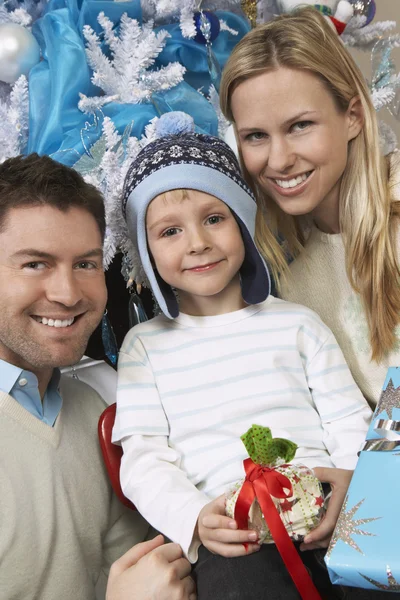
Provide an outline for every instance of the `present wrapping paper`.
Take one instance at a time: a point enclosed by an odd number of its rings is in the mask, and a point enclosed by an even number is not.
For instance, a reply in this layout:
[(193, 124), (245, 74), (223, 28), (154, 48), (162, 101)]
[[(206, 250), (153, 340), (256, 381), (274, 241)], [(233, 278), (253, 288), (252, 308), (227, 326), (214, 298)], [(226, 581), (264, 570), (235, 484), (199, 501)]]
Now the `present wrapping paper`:
[[(296, 445), (290, 441), (279, 438), (273, 438), (269, 429), (254, 424), (242, 438), (250, 457), (256, 464), (272, 468), (289, 480), (292, 489), (285, 488), (289, 496), (282, 498), (277, 498), (271, 495), (272, 500), (289, 535), (294, 541), (301, 541), (305, 535), (319, 524), (324, 511), (324, 498), (321, 485), (310, 469), (303, 465), (295, 465), (285, 462), (293, 459), (296, 449)], [(262, 513), (256, 497), (250, 507), (248, 518), (248, 528), (256, 530), (259, 534), (259, 543), (275, 543)], [(227, 493), (226, 506), (226, 514), (235, 519), (235, 506), (245, 480), (243, 479), (235, 484)]]
[(383, 386), (383, 390), (375, 411), (367, 436), (365, 445), (361, 453), (325, 559), (332, 583), (377, 590), (400, 592), (400, 513), (399, 509), (400, 483), (400, 368), (394, 367), (389, 369)]

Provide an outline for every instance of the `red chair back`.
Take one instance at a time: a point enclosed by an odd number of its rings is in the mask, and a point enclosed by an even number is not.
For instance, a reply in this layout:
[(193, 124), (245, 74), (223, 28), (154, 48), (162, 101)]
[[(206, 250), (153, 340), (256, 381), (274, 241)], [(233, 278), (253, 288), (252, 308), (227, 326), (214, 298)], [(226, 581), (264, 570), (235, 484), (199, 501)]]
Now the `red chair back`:
[(120, 465), (123, 452), (121, 446), (112, 443), (111, 440), (116, 411), (116, 403), (110, 405), (104, 410), (99, 419), (98, 428), (98, 434), (102, 453), (104, 461), (113, 490), (121, 502), (127, 507), (131, 509), (136, 510), (135, 506), (125, 497), (122, 491), (120, 483)]

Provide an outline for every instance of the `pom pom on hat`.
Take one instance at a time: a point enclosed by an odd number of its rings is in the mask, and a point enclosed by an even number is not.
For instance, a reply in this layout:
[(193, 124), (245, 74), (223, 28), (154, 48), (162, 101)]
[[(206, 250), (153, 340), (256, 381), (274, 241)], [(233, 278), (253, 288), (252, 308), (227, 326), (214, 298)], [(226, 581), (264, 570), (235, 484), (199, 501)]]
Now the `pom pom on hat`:
[(168, 113), (163, 114), (155, 124), (155, 130), (157, 137), (164, 137), (170, 135), (177, 135), (189, 133), (193, 133), (195, 129), (194, 119), (186, 113), (181, 111), (173, 111)]

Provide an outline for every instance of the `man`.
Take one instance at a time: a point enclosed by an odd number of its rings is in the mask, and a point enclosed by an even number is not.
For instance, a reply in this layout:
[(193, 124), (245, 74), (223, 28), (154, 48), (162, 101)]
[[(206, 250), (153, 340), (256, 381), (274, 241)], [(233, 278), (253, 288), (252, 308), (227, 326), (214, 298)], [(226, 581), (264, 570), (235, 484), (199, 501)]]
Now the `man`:
[[(94, 390), (78, 380), (61, 376), (57, 368), (76, 363), (82, 356), (90, 335), (102, 317), (106, 301), (106, 290), (102, 265), (102, 246), (105, 230), (104, 208), (100, 192), (85, 182), (78, 173), (45, 157), (33, 155), (8, 160), (0, 166), (0, 538), (0, 597), (10, 600), (91, 600), (95, 598), (95, 587), (102, 573), (131, 546), (138, 533), (134, 527), (142, 527), (139, 538), (144, 536), (145, 531), (136, 514), (125, 509), (112, 493), (102, 462), (97, 439), (97, 420), (105, 405)], [(161, 545), (163, 539), (158, 538), (135, 548), (114, 565), (108, 593), (109, 600), (190, 598), (194, 585), (188, 576), (190, 568), (176, 545)]]

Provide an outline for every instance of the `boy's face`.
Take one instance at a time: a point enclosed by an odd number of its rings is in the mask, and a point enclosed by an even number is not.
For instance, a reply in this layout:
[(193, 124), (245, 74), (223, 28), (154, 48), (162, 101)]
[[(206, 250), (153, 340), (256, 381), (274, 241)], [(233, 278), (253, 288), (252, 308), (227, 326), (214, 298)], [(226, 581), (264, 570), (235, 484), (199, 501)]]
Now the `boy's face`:
[(146, 217), (146, 226), (149, 249), (154, 261), (157, 272), (164, 281), (178, 290), (181, 310), (189, 314), (205, 315), (216, 314), (238, 310), (245, 306), (240, 290), (239, 271), (244, 259), (245, 251), (239, 226), (227, 205), (213, 196), (200, 191), (188, 190), (183, 199), (179, 200), (176, 193), (172, 192), (158, 196), (149, 205)]

